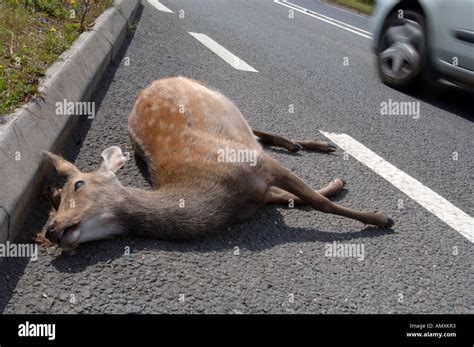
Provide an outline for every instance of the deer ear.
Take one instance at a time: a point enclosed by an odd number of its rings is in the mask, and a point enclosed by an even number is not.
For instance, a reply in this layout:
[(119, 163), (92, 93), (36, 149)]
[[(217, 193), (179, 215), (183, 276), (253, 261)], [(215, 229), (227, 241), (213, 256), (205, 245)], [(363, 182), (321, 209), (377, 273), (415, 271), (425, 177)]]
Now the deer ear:
[(126, 157), (122, 153), (121, 149), (117, 146), (111, 146), (104, 150), (101, 155), (102, 159), (99, 170), (110, 171), (114, 173), (123, 166), (126, 161)]
[(73, 164), (61, 157), (50, 152), (46, 151), (42, 151), (43, 158), (44, 158), (50, 161), (53, 165), (58, 175), (63, 176), (70, 177), (80, 173), (79, 169)]

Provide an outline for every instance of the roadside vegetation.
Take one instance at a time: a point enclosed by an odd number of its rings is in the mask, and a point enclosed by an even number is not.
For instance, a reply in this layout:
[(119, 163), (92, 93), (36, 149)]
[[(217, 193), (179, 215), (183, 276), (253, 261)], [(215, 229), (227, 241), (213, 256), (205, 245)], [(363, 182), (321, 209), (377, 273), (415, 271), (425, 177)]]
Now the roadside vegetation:
[(40, 79), (46, 70), (72, 43), (80, 34), (93, 26), (96, 18), (111, 5), (112, 0), (0, 0), (0, 115), (9, 113), (36, 94)]
[(331, 2), (344, 6), (351, 8), (360, 12), (367, 15), (371, 15), (376, 0), (328, 0)]

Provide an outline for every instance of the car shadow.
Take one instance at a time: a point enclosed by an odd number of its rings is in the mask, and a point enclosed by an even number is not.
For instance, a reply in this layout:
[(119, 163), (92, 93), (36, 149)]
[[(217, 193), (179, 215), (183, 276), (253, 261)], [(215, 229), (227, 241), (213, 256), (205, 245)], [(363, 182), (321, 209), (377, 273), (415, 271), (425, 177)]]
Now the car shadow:
[(456, 115), (470, 121), (474, 121), (474, 109), (472, 100), (474, 99), (474, 90), (463, 89), (463, 88), (452, 85), (439, 83), (425, 82), (424, 84), (415, 89), (403, 92), (406, 94), (448, 112)]

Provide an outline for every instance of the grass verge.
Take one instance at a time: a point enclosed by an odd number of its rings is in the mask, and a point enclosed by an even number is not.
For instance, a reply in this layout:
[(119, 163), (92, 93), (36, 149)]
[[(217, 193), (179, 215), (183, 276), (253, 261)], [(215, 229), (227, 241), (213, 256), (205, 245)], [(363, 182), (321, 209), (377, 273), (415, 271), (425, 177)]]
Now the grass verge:
[(329, 2), (348, 7), (355, 10), (367, 15), (371, 15), (372, 13), (373, 8), (375, 4), (375, 0), (329, 0)]
[(95, 19), (110, 6), (113, 0), (0, 0), (0, 115), (9, 113), (36, 94), (40, 79), (46, 70), (72, 43), (81, 33), (91, 28), (94, 24)]

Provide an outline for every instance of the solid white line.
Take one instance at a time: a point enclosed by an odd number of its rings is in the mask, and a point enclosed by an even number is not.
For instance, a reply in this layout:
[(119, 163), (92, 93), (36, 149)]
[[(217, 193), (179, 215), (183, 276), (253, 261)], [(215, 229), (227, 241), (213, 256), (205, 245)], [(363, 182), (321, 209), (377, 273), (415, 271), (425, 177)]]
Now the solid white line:
[(153, 6), (160, 11), (170, 13), (174, 13), (173, 11), (168, 8), (164, 5), (162, 4), (157, 0), (148, 0), (149, 3)]
[[(281, 2), (278, 0), (274, 0), (274, 3), (284, 6), (304, 14), (325, 22), (345, 30), (356, 34), (363, 37), (370, 39), (372, 39), (373, 38), (369, 34), (365, 34), (363, 30), (357, 28), (357, 30), (351, 29), (348, 24), (340, 25), (342, 24), (338, 24), (343, 22), (338, 21), (340, 23), (334, 22), (337, 20), (333, 19), (329, 20), (311, 13), (305, 11), (296, 7), (293, 7), (296, 5), (290, 5), (289, 6), (287, 2)], [(329, 18), (331, 17), (326, 17)]]
[(189, 32), (190, 36), (191, 35), (226, 62), (236, 69), (244, 71), (259, 72), (239, 58), (205, 34)]
[(444, 198), (404, 172), (394, 166), (348, 135), (345, 134), (330, 133), (319, 131), (325, 136), (349, 154), (389, 182), (437, 217), (464, 236), (472, 243), (474, 242), (474, 218), (470, 216), (455, 206)]

